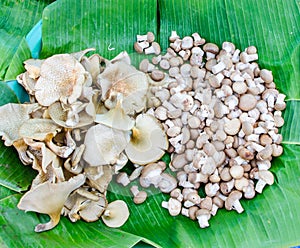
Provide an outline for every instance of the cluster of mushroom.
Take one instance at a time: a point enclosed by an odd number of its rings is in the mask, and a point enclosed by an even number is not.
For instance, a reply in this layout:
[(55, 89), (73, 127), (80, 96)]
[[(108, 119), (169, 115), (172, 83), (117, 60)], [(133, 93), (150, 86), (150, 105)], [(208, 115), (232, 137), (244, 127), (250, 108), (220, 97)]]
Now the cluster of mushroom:
[[(170, 144), (171, 161), (169, 167), (177, 176), (177, 186), (170, 193), (170, 200), (162, 203), (172, 216), (181, 214), (199, 222), (201, 229), (209, 226), (208, 220), (217, 213), (218, 209), (224, 207), (228, 210), (234, 210), (241, 214), (243, 208), (239, 201), (241, 198), (250, 199), (254, 197), (256, 193), (261, 193), (266, 184), (272, 185), (274, 181), (274, 175), (269, 171), (272, 158), (282, 155), (283, 149), (281, 145), (282, 135), (278, 133), (278, 129), (284, 124), (282, 113), (286, 106), (284, 101), (285, 95), (278, 92), (273, 81), (272, 71), (260, 69), (256, 61), (258, 57), (257, 50), (253, 45), (240, 52), (232, 42), (223, 42), (221, 50), (216, 44), (208, 43), (197, 33), (181, 38), (173, 30), (170, 39), (170, 45), (166, 53), (152, 57), (151, 61), (144, 59), (140, 64), (140, 70), (148, 74), (151, 80), (148, 96), (148, 113), (151, 113), (162, 122)], [(199, 193), (200, 188), (204, 188), (205, 196), (201, 197)]]
[(161, 158), (168, 147), (168, 141), (161, 125), (154, 116), (142, 113), (146, 107), (146, 99), (148, 88), (148, 80), (145, 74), (135, 69), (130, 63), (130, 59), (126, 51), (109, 61), (96, 54), (88, 57), (84, 54), (94, 49), (88, 49), (77, 53), (69, 54), (58, 54), (43, 60), (35, 59), (30, 59), (24, 62), (26, 71), (18, 76), (17, 80), (28, 92), (30, 99), (29, 103), (18, 104), (10, 103), (0, 107), (0, 115), (6, 117), (1, 119), (0, 126), (0, 134), (5, 141), (5, 145), (15, 147), (18, 152), (21, 161), (26, 165), (31, 165), (38, 173), (29, 191), (24, 194), (17, 207), (26, 211), (33, 211), (50, 215), (51, 220), (47, 223), (37, 225), (34, 231), (39, 232), (51, 229), (57, 225), (62, 214), (69, 217), (72, 222), (82, 219), (88, 222), (96, 221), (101, 217), (104, 223), (111, 227), (118, 227), (124, 224), (129, 216), (129, 211), (125, 202), (120, 200), (108, 203), (106, 198), (107, 188), (112, 179), (113, 175), (118, 173), (126, 164), (128, 160), (141, 165), (156, 161)]

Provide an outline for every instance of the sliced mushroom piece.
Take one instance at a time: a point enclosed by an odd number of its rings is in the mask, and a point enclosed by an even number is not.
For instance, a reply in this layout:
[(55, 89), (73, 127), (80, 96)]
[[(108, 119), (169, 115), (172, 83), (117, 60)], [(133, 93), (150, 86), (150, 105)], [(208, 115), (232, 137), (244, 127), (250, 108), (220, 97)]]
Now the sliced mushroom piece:
[(146, 95), (148, 87), (148, 82), (147, 78), (144, 73), (137, 70), (132, 66), (128, 64), (121, 61), (119, 61), (109, 65), (98, 77), (98, 82), (102, 90), (102, 98), (105, 102), (105, 105), (110, 109), (116, 106), (117, 101), (116, 97), (120, 94), (123, 100), (122, 103), (122, 107), (126, 114), (132, 114), (137, 113), (141, 111), (145, 108), (146, 102)]
[(96, 166), (110, 164), (115, 164), (117, 161), (121, 152), (124, 150), (128, 143), (130, 138), (129, 133), (124, 131), (114, 129), (106, 126), (102, 124), (97, 124), (97, 125), (90, 127), (87, 132), (85, 138), (84, 143), (86, 147), (83, 154), (83, 159), (92, 166)]
[(132, 131), (131, 138), (130, 142), (125, 149), (126, 154), (131, 162), (141, 165), (143, 165), (154, 162), (160, 159), (168, 148), (168, 140), (166, 135), (161, 125), (154, 116), (147, 114), (141, 114), (136, 117), (136, 124)]
[(4, 144), (7, 146), (11, 146), (12, 145), (14, 141), (16, 141), (21, 138), (18, 131), (21, 125), (30, 118), (29, 114), (33, 112), (35, 110), (39, 108), (37, 104), (19, 104), (9, 103), (0, 107), (0, 116), (4, 117), (6, 117), (1, 119), (0, 126), (0, 135), (5, 142)]
[(96, 123), (100, 123), (112, 128), (125, 131), (131, 130), (134, 127), (135, 121), (125, 113), (124, 109), (121, 106), (121, 100), (118, 100), (116, 106), (107, 112), (103, 114), (97, 114), (95, 120)]
[(48, 223), (42, 224), (38, 224), (35, 228), (35, 232), (40, 232), (52, 229), (59, 223), (60, 218), (60, 214), (65, 202), (72, 191), (84, 184), (85, 180), (85, 175), (81, 174), (64, 182), (60, 182), (55, 184), (48, 182), (43, 183), (37, 186), (23, 195), (23, 196), (18, 204), (18, 208), (22, 210), (28, 211), (32, 211), (49, 215), (51, 219)]
[(105, 225), (106, 225), (109, 227), (115, 228), (120, 227), (125, 224), (125, 223), (129, 217), (130, 214), (126, 203), (124, 201), (120, 200), (116, 200), (108, 204), (107, 208), (106, 209), (101, 217)]

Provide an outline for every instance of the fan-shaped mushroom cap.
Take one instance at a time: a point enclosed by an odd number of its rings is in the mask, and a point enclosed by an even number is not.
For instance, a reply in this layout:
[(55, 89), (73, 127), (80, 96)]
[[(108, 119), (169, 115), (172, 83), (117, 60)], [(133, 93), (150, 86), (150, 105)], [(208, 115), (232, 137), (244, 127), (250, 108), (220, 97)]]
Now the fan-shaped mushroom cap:
[(56, 136), (55, 135), (56, 133), (62, 129), (53, 121), (49, 119), (30, 119), (28, 120), (27, 120), (21, 125), (19, 129), (19, 133), (20, 137), (24, 138), (28, 138), (37, 140), (42, 141), (46, 139), (48, 135)]
[(107, 112), (103, 114), (97, 114), (95, 120), (96, 123), (100, 123), (112, 128), (127, 131), (132, 129), (135, 123), (135, 121), (127, 115), (126, 115), (124, 111), (121, 107), (121, 100), (117, 102), (116, 107), (111, 109)]
[(48, 181), (37, 186), (31, 190), (25, 193), (18, 204), (18, 208), (22, 210), (28, 211), (32, 211), (49, 215), (51, 219), (48, 223), (42, 224), (38, 224), (35, 228), (35, 232), (40, 232), (45, 231), (51, 229), (57, 225), (60, 219), (60, 214), (65, 202), (72, 191), (84, 184), (85, 180), (85, 176), (82, 174), (74, 177), (67, 181), (54, 184), (49, 182)]
[(131, 162), (138, 164), (143, 165), (154, 162), (161, 158), (164, 154), (168, 147), (168, 141), (167, 137), (160, 124), (152, 115), (146, 114), (141, 114), (136, 117), (136, 124), (132, 131), (131, 139), (129, 144), (125, 149), (126, 154)]
[(3, 140), (5, 140), (5, 144), (6, 146), (10, 146), (14, 143), (13, 142), (21, 138), (18, 131), (20, 127), (23, 123), (31, 117), (28, 115), (38, 108), (38, 104), (18, 104), (10, 103), (0, 107), (0, 116), (4, 117), (6, 117), (1, 119), (0, 126), (0, 136), (1, 134)]
[(121, 152), (124, 150), (128, 143), (130, 138), (129, 136), (129, 132), (125, 132), (120, 130), (113, 129), (102, 124), (98, 124), (89, 128), (86, 134), (84, 143), (86, 147), (83, 155), (83, 159), (92, 166), (96, 166), (116, 163), (117, 160)]
[(72, 55), (68, 54), (58, 54), (48, 58), (42, 64), (40, 72), (40, 76), (35, 86), (35, 96), (38, 102), (43, 106), (49, 106), (56, 101), (60, 100), (65, 103), (71, 103), (75, 102), (80, 95), (82, 90), (82, 86), (85, 80), (85, 74), (87, 73), (84, 68)]
[(117, 95), (121, 95), (123, 100), (122, 103), (122, 107), (126, 114), (133, 114), (141, 111), (145, 108), (146, 100), (146, 95), (148, 87), (148, 81), (146, 76), (141, 72), (137, 70), (132, 66), (128, 64), (120, 61), (114, 63), (109, 64), (104, 71), (100, 74), (98, 78), (98, 82), (102, 90), (102, 97), (105, 102), (106, 106), (111, 109), (116, 106), (117, 100)]
[(108, 165), (104, 165), (102, 166), (86, 166), (84, 167), (84, 171), (87, 177), (87, 182), (86, 182), (89, 186), (98, 190), (102, 193), (106, 192), (108, 186), (112, 179), (113, 173), (113, 171), (112, 166)]
[(108, 205), (102, 216), (101, 216), (103, 221), (106, 225), (110, 227), (115, 228), (122, 226), (127, 220), (129, 216), (129, 211), (127, 205), (124, 201), (120, 200), (116, 200), (108, 204)]

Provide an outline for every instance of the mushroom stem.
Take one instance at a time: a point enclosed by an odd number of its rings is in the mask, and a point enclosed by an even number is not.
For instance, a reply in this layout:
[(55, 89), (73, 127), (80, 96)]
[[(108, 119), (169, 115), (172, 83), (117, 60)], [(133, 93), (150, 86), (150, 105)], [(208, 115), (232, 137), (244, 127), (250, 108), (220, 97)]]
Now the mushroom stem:
[(200, 228), (204, 228), (209, 226), (208, 217), (207, 215), (201, 215), (197, 217)]
[(238, 213), (242, 213), (244, 210), (242, 206), (239, 201), (240, 200), (235, 200), (232, 206), (234, 207), (232, 208), (238, 212)]
[(259, 193), (262, 193), (262, 191), (266, 184), (267, 184), (264, 180), (260, 179), (259, 179), (255, 187), (255, 191)]

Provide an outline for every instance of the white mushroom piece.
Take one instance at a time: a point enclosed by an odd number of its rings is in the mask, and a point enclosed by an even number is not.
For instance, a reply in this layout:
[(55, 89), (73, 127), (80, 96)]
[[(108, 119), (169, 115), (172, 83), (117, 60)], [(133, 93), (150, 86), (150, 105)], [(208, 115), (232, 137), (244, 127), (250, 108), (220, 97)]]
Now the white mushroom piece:
[(130, 138), (129, 133), (124, 131), (119, 130), (108, 127), (102, 124), (97, 124), (97, 125), (90, 127), (87, 132), (85, 138), (84, 143), (86, 148), (83, 154), (83, 158), (89, 165), (93, 166), (97, 166), (111, 164), (115, 164), (117, 161), (122, 151), (124, 150), (128, 143)]
[(273, 173), (267, 170), (262, 170), (260, 171), (259, 171), (254, 174), (254, 178), (258, 180), (255, 186), (255, 191), (259, 193), (262, 193), (263, 188), (268, 184), (268, 185), (272, 185), (274, 182), (274, 178)]
[(105, 225), (106, 225), (109, 227), (115, 228), (120, 227), (125, 224), (125, 223), (129, 217), (129, 211), (127, 205), (124, 201), (120, 200), (116, 200), (108, 204), (107, 208), (106, 209), (101, 217)]
[(127, 115), (122, 107), (122, 100), (118, 100), (116, 106), (107, 112), (103, 114), (97, 114), (95, 120), (96, 123), (100, 123), (112, 128), (113, 128), (126, 131), (131, 130), (134, 126), (135, 122), (131, 117)]
[(102, 90), (102, 100), (105, 101), (105, 106), (111, 109), (116, 106), (119, 95), (121, 95), (122, 103), (122, 107), (126, 114), (132, 114), (137, 113), (141, 111), (145, 108), (146, 104), (146, 95), (148, 88), (148, 82), (147, 78), (145, 74), (137, 70), (132, 66), (128, 64), (121, 61), (117, 61), (117, 62), (109, 64), (106, 68), (98, 77), (98, 83)]
[(168, 148), (168, 140), (166, 135), (157, 119), (153, 116), (148, 114), (141, 114), (136, 117), (136, 123), (132, 130), (131, 138), (129, 143), (125, 149), (126, 154), (131, 162), (141, 165), (143, 165), (154, 162), (160, 159)]
[(48, 223), (42, 224), (38, 224), (35, 228), (35, 232), (40, 232), (52, 229), (59, 223), (61, 211), (70, 193), (84, 184), (85, 180), (85, 175), (81, 174), (72, 178), (67, 181), (53, 184), (48, 181), (37, 186), (26, 193), (24, 195), (20, 200), (18, 204), (18, 208), (22, 210), (28, 211), (32, 211), (49, 215), (51, 219)]
[(86, 77), (89, 74), (79, 62), (75, 58), (75, 57), (69, 54), (58, 54), (48, 58), (42, 63), (40, 70), (40, 76), (35, 85), (35, 97), (38, 102), (43, 106), (49, 106), (53, 103), (57, 101), (61, 101), (66, 104), (68, 103), (72, 104), (80, 97), (82, 90), (82, 86), (84, 85)]

